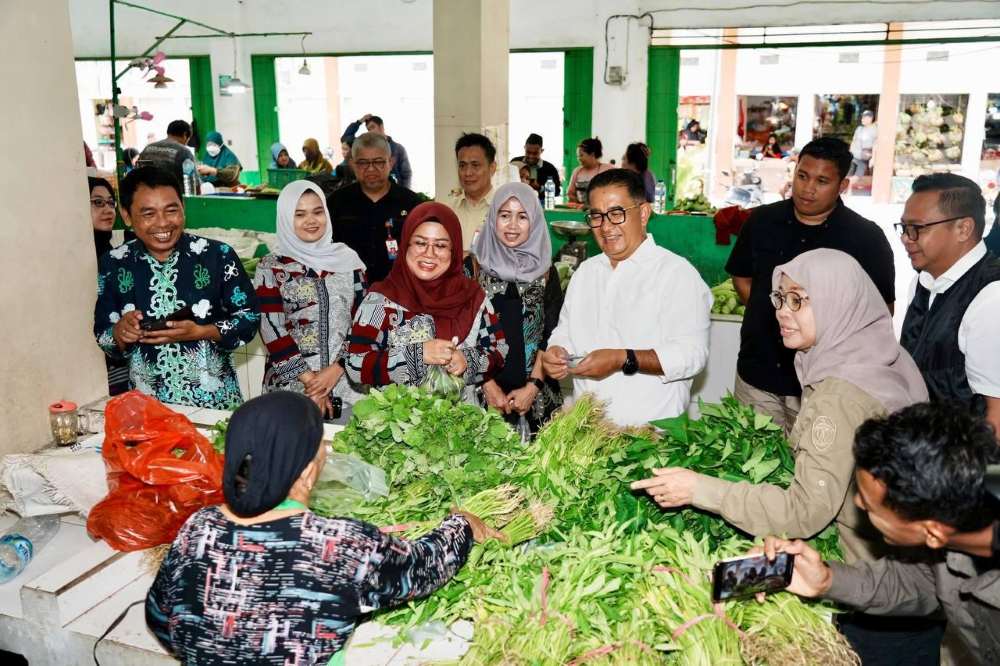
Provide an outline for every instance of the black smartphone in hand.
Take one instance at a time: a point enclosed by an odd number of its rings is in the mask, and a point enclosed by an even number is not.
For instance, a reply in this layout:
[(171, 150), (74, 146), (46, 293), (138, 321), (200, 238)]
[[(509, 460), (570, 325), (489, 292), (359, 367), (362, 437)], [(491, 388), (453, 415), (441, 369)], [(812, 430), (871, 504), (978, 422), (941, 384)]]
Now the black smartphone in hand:
[(750, 597), (762, 592), (767, 593), (779, 591), (786, 588), (791, 583), (794, 566), (794, 554), (779, 552), (773, 562), (769, 562), (765, 555), (753, 555), (726, 559), (716, 563), (713, 570), (713, 601), (718, 602), (733, 598)]
[(166, 330), (168, 321), (181, 321), (194, 319), (194, 314), (191, 306), (186, 306), (163, 318), (143, 318), (140, 322), (140, 329), (147, 332)]

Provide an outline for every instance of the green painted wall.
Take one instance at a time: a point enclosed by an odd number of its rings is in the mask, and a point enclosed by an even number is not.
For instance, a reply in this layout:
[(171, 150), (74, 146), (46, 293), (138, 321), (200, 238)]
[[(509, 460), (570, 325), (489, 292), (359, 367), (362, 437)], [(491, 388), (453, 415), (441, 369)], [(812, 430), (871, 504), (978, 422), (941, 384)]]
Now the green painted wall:
[[(188, 58), (191, 90), (192, 117), (202, 138), (209, 132), (216, 129), (210, 59), (208, 56), (196, 56)], [(204, 159), (204, 140), (198, 155), (198, 159)]]
[(594, 55), (593, 48), (565, 49), (564, 74), (564, 102), (563, 113), (564, 119), (563, 160), (566, 177), (562, 191), (565, 193), (570, 175), (577, 165), (576, 148), (580, 141), (592, 136), (593, 85), (593, 61)]
[(650, 168), (658, 179), (663, 180), (667, 186), (667, 207), (672, 207), (675, 198), (677, 146), (680, 62), (680, 52), (678, 48), (653, 46), (649, 48), (649, 58), (646, 133), (647, 143), (651, 150)]
[(252, 88), (256, 126), (256, 137), (260, 180), (266, 180), (267, 169), (270, 162), (270, 145), (279, 139), (279, 131), (276, 84), (274, 55), (251, 55)]

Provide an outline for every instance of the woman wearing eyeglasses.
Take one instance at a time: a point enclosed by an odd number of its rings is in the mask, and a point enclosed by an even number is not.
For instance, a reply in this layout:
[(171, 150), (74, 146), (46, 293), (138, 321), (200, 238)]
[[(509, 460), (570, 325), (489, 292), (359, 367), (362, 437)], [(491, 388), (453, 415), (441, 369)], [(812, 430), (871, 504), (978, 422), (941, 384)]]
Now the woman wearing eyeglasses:
[[(104, 254), (112, 249), (111, 243), (113, 226), (116, 218), (117, 205), (112, 187), (108, 181), (103, 178), (89, 177), (88, 181), (90, 193), (90, 211), (93, 230), (96, 255), (98, 259)], [(106, 362), (108, 377), (109, 395), (115, 396), (128, 390), (129, 373), (128, 362), (121, 360), (116, 360), (106, 357)]]
[(645, 489), (663, 509), (689, 505), (718, 514), (735, 526), (757, 537), (781, 532), (792, 538), (811, 538), (836, 519), (846, 560), (871, 559), (872, 545), (854, 533), (861, 519), (850, 492), (854, 469), (852, 450), (854, 430), (864, 421), (927, 400), (927, 391), (916, 364), (896, 340), (889, 311), (873, 283), (855, 259), (837, 250), (821, 249), (807, 252), (774, 270), (771, 297), (785, 347), (796, 350), (794, 366), (803, 388), (803, 404), (789, 437), (795, 457), (795, 476), (788, 489), (767, 484), (733, 483), (680, 468), (660, 469), (655, 477), (634, 483), (632, 487)]
[(375, 386), (394, 384), (420, 385), (431, 365), (442, 366), (451, 375), (463, 378), (466, 386), (465, 400), (474, 402), (474, 387), (495, 376), (504, 363), (507, 347), (498, 317), (480, 285), (464, 275), (461, 227), (456, 214), (445, 204), (426, 202), (415, 207), (406, 218), (401, 234), (400, 249), (405, 255), (394, 262), (388, 277), (372, 286), (356, 312), (350, 337), (346, 371), (353, 383)]
[(483, 384), (483, 398), (486, 404), (501, 410), (509, 422), (516, 423), (523, 414), (533, 433), (563, 403), (558, 381), (545, 379), (540, 353), (546, 349), (548, 339), (558, 323), (563, 297), (558, 274), (552, 263), (551, 240), (537, 194), (529, 185), (518, 182), (500, 186), (494, 195), (483, 227), (473, 244), (466, 265), (492, 303), (501, 320), (509, 350), (504, 367), (497, 376)]

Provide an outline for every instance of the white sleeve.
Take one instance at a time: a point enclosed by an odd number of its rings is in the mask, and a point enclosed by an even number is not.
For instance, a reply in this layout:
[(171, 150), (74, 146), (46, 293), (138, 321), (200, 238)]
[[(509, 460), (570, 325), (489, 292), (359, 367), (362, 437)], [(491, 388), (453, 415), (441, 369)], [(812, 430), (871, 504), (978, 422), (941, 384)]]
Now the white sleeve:
[(995, 349), (1000, 338), (1000, 280), (988, 285), (980, 291), (970, 304), (964, 315), (958, 331), (958, 346), (965, 356), (966, 373), (973, 393), (1000, 399), (1000, 356)]
[(665, 274), (664, 299), (657, 324), (661, 336), (654, 349), (660, 362), (663, 382), (669, 382), (692, 378), (704, 368), (707, 362), (709, 351), (710, 313), (713, 301), (710, 290), (693, 267), (686, 263)]
[(547, 349), (556, 346), (562, 347), (572, 353), (576, 353), (572, 348), (570, 333), (570, 313), (575, 299), (580, 292), (582, 279), (579, 269), (571, 278), (566, 291), (556, 327), (552, 331), (547, 342)]

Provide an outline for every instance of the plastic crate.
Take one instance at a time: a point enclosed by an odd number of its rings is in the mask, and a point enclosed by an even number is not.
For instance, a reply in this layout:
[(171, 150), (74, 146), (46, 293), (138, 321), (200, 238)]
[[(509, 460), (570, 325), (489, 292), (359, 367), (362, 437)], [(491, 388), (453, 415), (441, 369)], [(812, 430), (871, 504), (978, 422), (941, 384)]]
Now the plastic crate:
[(267, 182), (269, 187), (276, 189), (281, 189), (290, 182), (306, 178), (309, 174), (308, 171), (300, 169), (277, 169), (269, 168)]

